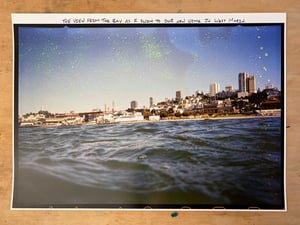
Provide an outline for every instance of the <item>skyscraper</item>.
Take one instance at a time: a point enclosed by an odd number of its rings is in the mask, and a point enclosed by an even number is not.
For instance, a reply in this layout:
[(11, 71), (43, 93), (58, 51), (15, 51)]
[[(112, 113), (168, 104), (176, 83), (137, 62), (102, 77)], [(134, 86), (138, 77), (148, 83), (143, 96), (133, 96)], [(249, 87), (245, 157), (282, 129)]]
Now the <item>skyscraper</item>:
[(176, 100), (179, 101), (181, 100), (181, 91), (176, 91)]
[(209, 94), (211, 96), (215, 96), (219, 91), (220, 93), (220, 84), (218, 83), (211, 83), (210, 85), (210, 89)]
[(247, 92), (247, 77), (248, 77), (247, 73), (243, 72), (244, 73), (239, 73), (239, 92)]
[(238, 97), (244, 97), (249, 95), (247, 94), (252, 94), (257, 92), (256, 87), (256, 79), (254, 75), (250, 75), (250, 77), (247, 73), (243, 72), (244, 73), (239, 73), (239, 88)]
[(150, 97), (149, 99), (150, 103), (150, 107), (153, 107), (154, 103), (153, 102), (153, 97)]
[(135, 110), (138, 106), (138, 104), (136, 100), (132, 100), (134, 101), (131, 101), (130, 105), (132, 110)]
[(256, 87), (256, 79), (254, 75), (250, 75), (247, 79), (248, 88), (247, 92), (248, 90), (249, 94), (255, 93), (257, 92)]

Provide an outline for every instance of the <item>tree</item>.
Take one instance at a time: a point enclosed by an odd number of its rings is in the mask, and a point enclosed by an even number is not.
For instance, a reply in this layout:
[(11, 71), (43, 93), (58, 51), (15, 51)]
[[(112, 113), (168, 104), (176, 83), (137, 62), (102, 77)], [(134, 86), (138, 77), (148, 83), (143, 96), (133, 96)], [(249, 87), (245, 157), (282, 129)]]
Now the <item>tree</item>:
[(263, 92), (254, 93), (250, 96), (249, 97), (249, 103), (253, 104), (251, 105), (255, 105), (259, 108), (261, 108), (262, 103), (267, 100), (268, 95), (267, 94), (264, 90)]
[(150, 111), (145, 111), (144, 110), (143, 115), (145, 118), (145, 119), (149, 119), (149, 115), (150, 117), (151, 115)]
[(161, 111), (160, 113), (160, 117), (165, 118), (163, 117), (168, 117), (168, 112), (164, 110), (165, 111)]
[(38, 114), (42, 114), (43, 115), (47, 118), (51, 117), (52, 114), (49, 112), (45, 110), (42, 110), (38, 111)]
[(177, 117), (181, 117), (181, 113), (180, 112), (176, 112), (175, 115)]
[(189, 113), (191, 112), (184, 111), (182, 115), (185, 117), (187, 117), (193, 114)]

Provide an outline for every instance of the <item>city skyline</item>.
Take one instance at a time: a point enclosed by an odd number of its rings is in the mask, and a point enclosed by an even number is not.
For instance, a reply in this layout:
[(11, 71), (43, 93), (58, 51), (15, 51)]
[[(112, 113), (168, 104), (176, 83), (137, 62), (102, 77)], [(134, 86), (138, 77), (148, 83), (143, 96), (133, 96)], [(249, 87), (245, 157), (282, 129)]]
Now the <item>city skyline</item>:
[(183, 27), (114, 27), (109, 28), (67, 27), (19, 27), (18, 57), (19, 67), (19, 113), (37, 112), (42, 106), (50, 112), (87, 111), (96, 108), (102, 109), (113, 102), (117, 110), (129, 108), (131, 100), (136, 100), (140, 106), (149, 106), (149, 96), (153, 97), (155, 102), (163, 101), (165, 97), (175, 98), (175, 91), (181, 90), (182, 96), (192, 95), (197, 90), (209, 93), (209, 83), (216, 82), (221, 84), (221, 90), (228, 86), (238, 87), (238, 74), (243, 71), (256, 76), (257, 88), (264, 89), (265, 85), (270, 82), (276, 87), (281, 88), (281, 64), (282, 60), (281, 49), (281, 26), (277, 25), (265, 26), (237, 26)]

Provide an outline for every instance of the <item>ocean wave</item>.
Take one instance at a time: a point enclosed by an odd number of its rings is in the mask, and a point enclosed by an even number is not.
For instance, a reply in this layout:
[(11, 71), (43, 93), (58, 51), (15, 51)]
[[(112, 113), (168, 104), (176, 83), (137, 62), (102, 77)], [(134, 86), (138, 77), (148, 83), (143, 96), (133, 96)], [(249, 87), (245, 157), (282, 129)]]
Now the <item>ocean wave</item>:
[[(47, 128), (28, 128), (19, 130), (18, 143), (15, 158), (18, 164), (19, 176), (27, 176), (32, 186), (37, 185), (43, 179), (37, 179), (21, 171), (38, 171), (39, 176), (51, 176), (52, 188), (58, 188), (62, 181), (67, 182), (71, 192), (73, 183), (75, 194), (77, 189), (89, 191), (102, 190), (98, 193), (116, 193), (125, 204), (129, 204), (131, 200), (124, 196), (129, 194), (142, 197), (148, 202), (150, 195), (155, 196), (155, 204), (166, 204), (164, 195), (174, 197), (171, 202), (182, 202), (186, 204), (205, 204), (209, 203), (220, 204), (241, 204), (244, 200), (245, 204), (281, 204), (282, 178), (282, 160), (283, 154), (281, 134), (281, 118), (269, 118), (267, 119), (251, 119), (184, 121), (178, 121), (155, 123), (105, 124), (90, 126), (78, 126)], [(199, 199), (191, 199), (185, 195), (199, 196)], [(52, 192), (48, 194), (56, 198), (58, 194)], [(92, 201), (89, 197), (78, 202)], [(17, 181), (20, 190), (24, 184)], [(144, 200), (134, 200), (140, 203)]]

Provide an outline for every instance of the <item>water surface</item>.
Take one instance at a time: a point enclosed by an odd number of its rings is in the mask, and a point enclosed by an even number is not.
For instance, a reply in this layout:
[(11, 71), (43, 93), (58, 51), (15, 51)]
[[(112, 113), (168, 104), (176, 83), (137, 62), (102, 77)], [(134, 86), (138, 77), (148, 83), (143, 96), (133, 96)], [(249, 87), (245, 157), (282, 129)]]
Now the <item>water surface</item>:
[(258, 118), (251, 119), (179, 121), (143, 123), (113, 124), (106, 124), (90, 126), (45, 127), (23, 128), (19, 129), (19, 134), (15, 152), (15, 178), (14, 207), (143, 207), (148, 206), (162, 208), (189, 206), (193, 208), (211, 208), (215, 206), (224, 206), (228, 208), (246, 208), (250, 207), (271, 208), (283, 208), (283, 157), (281, 125), (281, 118)]

